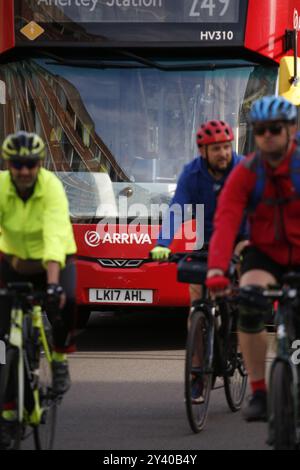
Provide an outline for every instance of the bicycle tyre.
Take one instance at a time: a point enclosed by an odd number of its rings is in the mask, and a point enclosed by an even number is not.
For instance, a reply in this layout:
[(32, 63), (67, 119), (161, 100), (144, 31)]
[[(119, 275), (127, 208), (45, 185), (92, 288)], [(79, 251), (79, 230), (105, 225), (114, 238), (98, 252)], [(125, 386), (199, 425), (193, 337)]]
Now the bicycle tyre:
[(292, 450), (296, 449), (296, 418), (294, 409), (293, 376), (291, 366), (286, 362), (282, 361), (278, 361), (272, 366), (270, 381), (268, 415), (270, 443), (274, 448), (276, 450)]
[(6, 352), (6, 362), (5, 366), (1, 368), (0, 381), (0, 419), (2, 422), (2, 413), (4, 408), (5, 398), (7, 394), (8, 388), (10, 385), (14, 391), (13, 392), (15, 399), (17, 415), (16, 417), (16, 421), (11, 423), (11, 441), (10, 446), (3, 450), (21, 450), (21, 445), (23, 433), (23, 424), (20, 422), (18, 414), (19, 393), (18, 378), (18, 350), (10, 347)]
[(190, 326), (187, 339), (185, 367), (185, 401), (188, 420), (191, 428), (194, 433), (199, 433), (204, 427), (207, 419), (212, 381), (212, 370), (206, 370), (205, 365), (203, 372), (203, 389), (202, 394), (204, 402), (195, 404), (192, 395), (192, 378), (193, 360), (199, 339), (202, 341), (203, 363), (207, 365), (207, 342), (208, 322), (204, 313), (200, 311), (192, 314)]
[[(34, 427), (34, 441), (36, 450), (53, 450), (56, 429), (57, 417), (57, 407), (58, 405), (57, 398), (52, 391), (52, 372), (51, 363), (48, 362), (44, 351), (41, 344), (39, 347), (39, 383), (40, 403), (43, 413), (41, 421), (39, 425)], [(52, 337), (51, 330), (47, 324), (47, 328), (45, 331), (48, 344), (51, 354), (52, 352)]]
[(247, 379), (248, 379), (242, 355), (238, 347), (238, 338), (237, 333), (232, 331), (229, 336), (226, 348), (225, 369), (223, 377), (224, 381), (224, 387), (227, 404), (232, 412), (236, 412), (240, 410), (244, 399), (247, 387)]

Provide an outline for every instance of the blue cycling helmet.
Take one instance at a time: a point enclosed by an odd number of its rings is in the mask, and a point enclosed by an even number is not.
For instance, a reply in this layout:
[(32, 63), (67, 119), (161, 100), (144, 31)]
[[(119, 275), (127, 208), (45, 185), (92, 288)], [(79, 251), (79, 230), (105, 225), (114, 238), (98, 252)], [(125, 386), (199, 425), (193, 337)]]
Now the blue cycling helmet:
[(279, 96), (266, 96), (254, 102), (251, 109), (250, 114), (250, 119), (252, 123), (259, 121), (295, 121), (297, 118), (297, 111), (296, 106), (291, 103), (284, 98)]

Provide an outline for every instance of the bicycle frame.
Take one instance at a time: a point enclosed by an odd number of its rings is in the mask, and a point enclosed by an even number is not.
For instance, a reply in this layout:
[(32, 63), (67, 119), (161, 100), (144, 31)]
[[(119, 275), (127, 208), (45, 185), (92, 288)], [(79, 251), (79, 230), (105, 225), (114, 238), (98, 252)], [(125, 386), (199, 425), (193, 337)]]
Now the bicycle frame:
[(208, 322), (207, 352), (207, 364), (204, 365), (205, 371), (208, 373), (212, 373), (217, 372), (214, 370), (215, 362), (213, 361), (217, 361), (217, 364), (221, 366), (220, 375), (224, 372), (225, 367), (223, 355), (223, 349), (221, 341), (218, 332), (221, 325), (217, 325), (217, 319), (222, 316), (218, 310), (218, 306), (217, 302), (213, 302), (213, 306), (208, 306), (207, 302), (201, 302), (194, 308), (197, 310), (201, 310), (205, 315)]
[[(201, 252), (181, 253), (174, 253), (169, 256), (169, 261), (178, 264), (178, 278), (179, 282), (191, 283), (195, 283), (195, 276), (200, 281), (203, 288), (203, 295), (202, 300), (196, 302), (195, 309), (200, 310), (204, 313), (208, 322), (209, 328), (207, 344), (208, 352), (208, 360), (205, 367), (208, 372), (213, 372), (215, 351), (215, 344), (217, 344), (217, 360), (223, 374), (225, 367), (223, 349), (218, 333), (218, 329), (216, 323), (219, 316), (222, 318), (221, 312), (218, 312), (218, 300), (211, 301), (208, 296), (208, 292), (205, 286), (207, 250), (207, 245)], [(231, 279), (234, 278), (235, 274), (237, 260), (233, 256), (229, 270)], [(189, 272), (188, 268), (192, 265), (191, 261), (197, 262), (198, 268), (196, 272), (194, 268)], [(185, 267), (185, 272), (180, 274), (183, 264)]]
[[(9, 345), (10, 345), (18, 350), (18, 406), (18, 420), (20, 424), (25, 420), (27, 424), (35, 426), (39, 425), (43, 414), (43, 410), (40, 405), (39, 392), (36, 382), (34, 379), (34, 371), (31, 371), (29, 365), (25, 345), (24, 328), (23, 328), (25, 316), (30, 315), (33, 327), (38, 333), (38, 339), (43, 347), (46, 359), (51, 364), (52, 360), (45, 332), (42, 316), (42, 310), (40, 305), (34, 305), (30, 311), (24, 314), (21, 303), (19, 300), (15, 301), (11, 311), (11, 326), (9, 338)], [(26, 363), (27, 365), (27, 373), (33, 395), (34, 403), (34, 408), (32, 412), (29, 416), (25, 416), (24, 397), (25, 371)]]
[(195, 311), (201, 310), (204, 313), (208, 323), (207, 349), (206, 360), (207, 364), (204, 364), (204, 370), (208, 373), (212, 373), (213, 371), (214, 350), (215, 338), (215, 321), (216, 307), (209, 308), (205, 302), (201, 302), (194, 307)]
[[(277, 343), (277, 351), (276, 356), (273, 361), (271, 366), (270, 377), (272, 377), (273, 372), (278, 362), (285, 362), (289, 367), (292, 373), (293, 390), (294, 408), (294, 414), (295, 424), (298, 420), (297, 418), (299, 414), (298, 383), (298, 374), (296, 365), (292, 362), (291, 357), (290, 345), (289, 330), (289, 321), (291, 321), (293, 314), (291, 307), (288, 303), (286, 306), (283, 302), (287, 300), (284, 296), (279, 302), (278, 308), (276, 316), (277, 329), (276, 333)], [(297, 425), (297, 440), (299, 443), (300, 437), (300, 429)], [(272, 429), (270, 429), (270, 433), (272, 433)]]

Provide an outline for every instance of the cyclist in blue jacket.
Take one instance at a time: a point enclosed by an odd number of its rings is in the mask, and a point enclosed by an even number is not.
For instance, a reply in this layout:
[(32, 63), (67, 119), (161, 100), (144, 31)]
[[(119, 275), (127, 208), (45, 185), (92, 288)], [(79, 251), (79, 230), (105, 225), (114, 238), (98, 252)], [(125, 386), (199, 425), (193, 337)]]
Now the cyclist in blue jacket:
[[(180, 215), (184, 213), (184, 205), (191, 205), (193, 219), (196, 215), (196, 206), (202, 203), (205, 207), (204, 214), (204, 242), (208, 243), (213, 231), (213, 219), (216, 208), (218, 196), (231, 170), (240, 162), (243, 157), (235, 153), (232, 148), (232, 142), (234, 138), (233, 132), (230, 126), (224, 122), (215, 120), (204, 123), (197, 132), (197, 145), (199, 149), (199, 156), (185, 166), (182, 173), (179, 178), (175, 194), (170, 204), (170, 209), (168, 213), (164, 215), (161, 231), (158, 240), (157, 245), (151, 252), (153, 259), (160, 260), (166, 259), (170, 253), (169, 247), (183, 219)], [(177, 208), (181, 208), (178, 212)], [(177, 218), (177, 213), (180, 214)]]
[[(204, 205), (204, 228), (204, 242), (208, 243), (213, 231), (213, 220), (216, 209), (218, 196), (225, 183), (226, 180), (232, 169), (241, 161), (243, 157), (235, 153), (232, 148), (232, 142), (234, 138), (233, 132), (230, 126), (226, 123), (222, 121), (212, 120), (201, 125), (197, 132), (197, 145), (199, 149), (199, 156), (185, 166), (182, 173), (179, 178), (175, 194), (170, 204), (169, 211), (164, 215), (160, 234), (156, 246), (150, 253), (154, 260), (162, 260), (167, 259), (171, 251), (169, 247), (171, 244), (178, 229), (183, 221), (184, 205), (191, 205), (192, 209), (192, 216), (196, 217), (196, 207), (201, 204)], [(191, 300), (196, 300), (199, 296), (199, 286), (191, 286)], [(246, 233), (245, 224), (241, 229), (242, 239)], [(196, 291), (196, 297), (193, 296), (193, 291)], [(176, 205), (177, 209), (173, 209)]]
[[(211, 120), (201, 125), (197, 132), (197, 144), (199, 151), (199, 156), (185, 166), (179, 178), (175, 194), (170, 204), (169, 211), (164, 215), (160, 234), (156, 246), (150, 253), (153, 260), (161, 261), (166, 260), (171, 252), (170, 246), (178, 229), (184, 220), (184, 206), (189, 204), (192, 208), (192, 218), (196, 217), (197, 205), (204, 205), (204, 227), (200, 227), (204, 232), (204, 244), (209, 243), (213, 230), (213, 221), (219, 195), (232, 169), (238, 165), (243, 158), (232, 150), (232, 142), (234, 138), (232, 129), (225, 121)], [(202, 381), (194, 383), (192, 393), (194, 402), (199, 403), (203, 402), (202, 391)], [(191, 304), (202, 297), (202, 286), (198, 285), (190, 285), (190, 296)], [(241, 243), (237, 244), (235, 252), (239, 254), (245, 244), (243, 240), (247, 238), (245, 221), (241, 227), (240, 236)], [(194, 356), (195, 368), (201, 366), (201, 358)]]

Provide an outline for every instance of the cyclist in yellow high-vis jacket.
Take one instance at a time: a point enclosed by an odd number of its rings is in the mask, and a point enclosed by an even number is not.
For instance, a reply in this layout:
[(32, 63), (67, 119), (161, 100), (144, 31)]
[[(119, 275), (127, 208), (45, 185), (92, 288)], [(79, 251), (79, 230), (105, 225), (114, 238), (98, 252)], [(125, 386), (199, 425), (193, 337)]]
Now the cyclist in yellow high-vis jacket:
[[(37, 290), (45, 289), (49, 299), (47, 312), (53, 328), (54, 349), (53, 358), (53, 391), (59, 394), (65, 393), (70, 386), (70, 381), (66, 353), (75, 350), (74, 336), (76, 300), (75, 295), (76, 274), (74, 259), (76, 247), (69, 215), (67, 198), (63, 186), (55, 174), (41, 167), (45, 154), (45, 143), (36, 133), (18, 132), (7, 137), (2, 144), (2, 158), (7, 161), (8, 169), (0, 174), (0, 250), (2, 254), (0, 264), (0, 283), (5, 286), (9, 282), (31, 282)], [(4, 337), (9, 327), (11, 301), (0, 299), (0, 339)], [(50, 308), (55, 304), (58, 308)]]
[[(74, 240), (72, 227), (69, 218), (68, 203), (64, 189), (58, 178), (51, 172), (39, 167), (39, 161), (32, 160), (36, 165), (32, 169), (22, 166), (19, 170), (14, 167), (16, 161), (12, 160), (8, 163), (11, 170), (0, 173), (0, 225), (1, 229), (0, 246), (0, 251), (24, 260), (29, 259), (36, 259), (41, 260), (47, 270), (48, 261), (56, 261), (61, 268), (65, 267), (66, 255), (76, 253), (76, 246)], [(21, 178), (24, 171), (29, 174), (29, 183), (34, 182), (34, 186), (25, 191), (29, 195), (24, 199), (18, 190), (13, 178)], [(22, 161), (17, 161), (17, 165), (23, 165)]]

